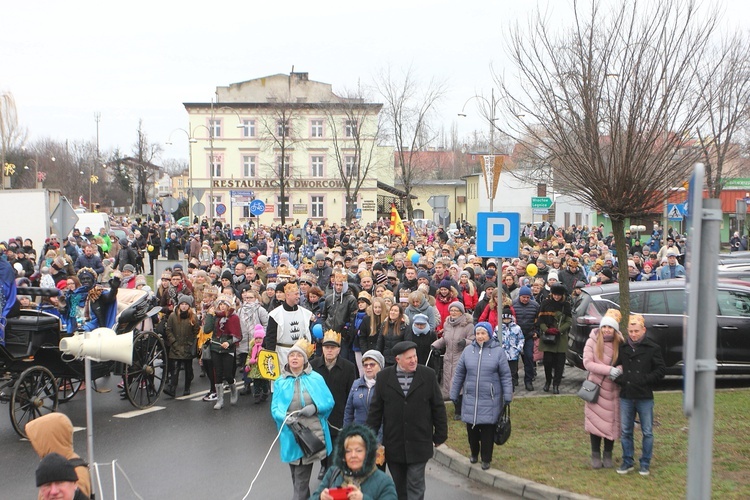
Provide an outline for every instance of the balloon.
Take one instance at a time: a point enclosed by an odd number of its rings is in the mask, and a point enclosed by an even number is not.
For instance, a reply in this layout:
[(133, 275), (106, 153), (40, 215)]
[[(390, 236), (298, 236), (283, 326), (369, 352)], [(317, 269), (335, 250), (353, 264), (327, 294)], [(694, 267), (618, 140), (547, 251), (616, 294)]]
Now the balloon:
[(417, 253), (414, 249), (409, 249), (407, 253), (407, 258), (411, 260), (413, 257), (413, 255)]
[(533, 264), (528, 264), (526, 268), (526, 274), (532, 277), (534, 277), (538, 272), (538, 268), (535, 264), (531, 263)]
[(153, 252), (154, 250), (154, 246), (152, 245), (148, 245), (147, 247), (147, 251), (149, 252)]
[(323, 338), (323, 328), (321, 324), (315, 324), (312, 329), (312, 334), (315, 339), (319, 339)]
[(411, 260), (414, 265), (418, 264), (419, 260), (421, 257), (420, 253), (414, 252), (411, 257)]

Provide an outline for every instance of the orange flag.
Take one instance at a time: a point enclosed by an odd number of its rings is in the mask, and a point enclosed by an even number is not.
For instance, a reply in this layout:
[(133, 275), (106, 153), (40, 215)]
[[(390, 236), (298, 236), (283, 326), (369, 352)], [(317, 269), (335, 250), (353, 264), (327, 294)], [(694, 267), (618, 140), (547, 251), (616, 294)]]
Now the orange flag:
[(405, 229), (404, 225), (400, 216), (394, 204), (392, 205), (390, 226), (390, 235), (401, 236), (402, 242), (405, 244), (408, 238)]

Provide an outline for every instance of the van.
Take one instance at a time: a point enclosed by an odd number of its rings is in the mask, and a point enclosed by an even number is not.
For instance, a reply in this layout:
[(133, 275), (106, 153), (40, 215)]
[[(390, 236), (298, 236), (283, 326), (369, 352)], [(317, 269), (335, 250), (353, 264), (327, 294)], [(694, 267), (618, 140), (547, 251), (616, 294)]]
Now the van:
[(110, 231), (110, 223), (108, 214), (104, 213), (92, 213), (88, 212), (86, 213), (78, 213), (78, 220), (75, 225), (75, 228), (79, 229), (81, 233), (84, 233), (86, 227), (90, 228), (92, 233), (97, 234), (99, 233), (100, 228), (104, 227), (108, 235)]

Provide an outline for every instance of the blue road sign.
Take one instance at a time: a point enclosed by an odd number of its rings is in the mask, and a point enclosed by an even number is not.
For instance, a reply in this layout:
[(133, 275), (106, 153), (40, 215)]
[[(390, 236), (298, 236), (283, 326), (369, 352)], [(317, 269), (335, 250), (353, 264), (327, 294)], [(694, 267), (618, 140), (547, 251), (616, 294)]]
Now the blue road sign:
[(684, 215), (680, 208), (682, 204), (668, 204), (667, 206), (668, 220), (673, 221), (679, 221), (683, 220)]
[(215, 210), (217, 214), (221, 216), (222, 215), (226, 212), (226, 205), (224, 204), (220, 203), (216, 205)]
[(477, 255), (481, 257), (518, 257), (520, 242), (520, 213), (485, 212), (477, 214)]
[(255, 216), (261, 216), (265, 211), (265, 204), (262, 200), (256, 199), (251, 202), (249, 206), (250, 208), (250, 213)]

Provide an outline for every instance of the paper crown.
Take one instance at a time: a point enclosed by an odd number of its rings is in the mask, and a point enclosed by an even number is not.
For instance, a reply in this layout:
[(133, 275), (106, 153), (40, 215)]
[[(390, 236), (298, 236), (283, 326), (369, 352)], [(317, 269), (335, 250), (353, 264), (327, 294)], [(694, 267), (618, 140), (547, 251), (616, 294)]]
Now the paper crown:
[(347, 281), (347, 277), (345, 274), (341, 273), (335, 273), (334, 276), (334, 282), (339, 283), (346, 283)]
[(327, 330), (324, 334), (322, 344), (325, 345), (328, 343), (334, 343), (339, 346), (341, 345), (341, 334), (340, 334), (333, 330)]
[(217, 298), (215, 302), (216, 307), (217, 306), (222, 303), (226, 303), (229, 307), (233, 307), (235, 303), (235, 297), (233, 296), (228, 295), (224, 294), (220, 294)]
[(299, 289), (297, 284), (293, 282), (290, 282), (285, 285), (283, 289), (285, 294), (286, 293), (293, 293), (298, 291)]
[(315, 350), (315, 346), (309, 342), (305, 336), (296, 341), (293, 347), (297, 347), (303, 350), (306, 354), (308, 358), (313, 355)]

